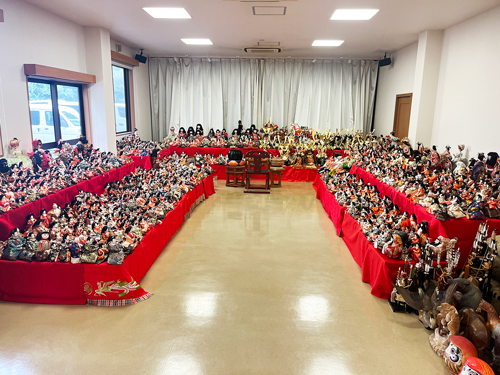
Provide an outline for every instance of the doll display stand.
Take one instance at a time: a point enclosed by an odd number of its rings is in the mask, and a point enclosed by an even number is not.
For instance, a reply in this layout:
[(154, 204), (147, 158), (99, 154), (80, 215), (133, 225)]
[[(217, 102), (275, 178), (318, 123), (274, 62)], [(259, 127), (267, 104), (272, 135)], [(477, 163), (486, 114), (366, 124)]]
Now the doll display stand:
[[(426, 220), (429, 224), (429, 234), (432, 239), (438, 236), (443, 236), (451, 239), (456, 237), (458, 240), (455, 248), (460, 248), (461, 256), (457, 268), (460, 269), (464, 267), (470, 254), (477, 231), (482, 220), (469, 220), (465, 218), (442, 221), (438, 220), (435, 216), (426, 211), (424, 207), (408, 200), (405, 194), (398, 191), (393, 187), (379, 180), (369, 172), (359, 167), (352, 166), (350, 173), (361, 177), (365, 183), (377, 186), (381, 194), (389, 197), (401, 210), (406, 211), (410, 214), (415, 214), (419, 222)], [(495, 229), (500, 230), (500, 219), (485, 219), (489, 226), (490, 232)]]
[[(324, 181), (318, 176), (313, 185), (317, 193), (317, 197), (322, 203), (324, 208), (335, 227), (338, 235), (342, 237), (353, 258), (360, 267), (362, 271), (362, 281), (371, 284), (371, 294), (379, 298), (388, 299), (391, 294), (399, 268), (404, 266), (404, 261), (399, 259), (392, 259), (383, 254), (378, 250), (368, 241), (359, 227), (358, 222), (347, 213), (345, 209), (336, 201), (335, 197), (327, 188)], [(441, 263), (444, 267), (445, 262)]]
[[(66, 304), (87, 304), (99, 306), (121, 306), (132, 305), (149, 298), (151, 294), (144, 290), (139, 283), (168, 242), (181, 227), (189, 213), (204, 199), (215, 193), (212, 174), (194, 188), (185, 194), (174, 209), (168, 213), (162, 223), (154, 227), (143, 239), (131, 255), (127, 256), (122, 265), (72, 263), (32, 262), (0, 260), (0, 300), (29, 303)], [(72, 200), (77, 193), (79, 187), (91, 189), (85, 191), (102, 192), (106, 182), (115, 181), (134, 171), (137, 166), (150, 167), (149, 158), (134, 157), (134, 162), (87, 181), (81, 186), (77, 185), (48, 196), (50, 205), (55, 202), (61, 205)], [(7, 223), (5, 215), (1, 215), (0, 220), (2, 228), (10, 227), (16, 218), (11, 216)], [(23, 224), (26, 216), (21, 216)], [(9, 213), (22, 209), (26, 205)]]

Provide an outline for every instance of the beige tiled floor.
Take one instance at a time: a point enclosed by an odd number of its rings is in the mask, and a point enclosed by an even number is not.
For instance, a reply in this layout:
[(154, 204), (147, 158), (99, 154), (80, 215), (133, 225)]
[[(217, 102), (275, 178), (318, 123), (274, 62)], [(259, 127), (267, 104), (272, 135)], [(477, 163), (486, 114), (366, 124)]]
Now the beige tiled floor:
[(428, 343), (428, 331), (423, 329), (415, 316), (392, 313), (386, 301), (372, 297), (369, 286), (360, 282), (360, 270), (336, 233), (309, 183), (285, 183), (283, 189), (274, 191), (269, 195), (243, 194), (241, 189), (225, 188), (220, 181), (216, 194), (199, 206), (163, 252), (141, 283), (146, 290), (155, 294), (151, 299), (131, 307), (103, 308), (84, 306), (58, 306), (0, 303), (0, 373), (57, 374), (166, 374), (179, 375), (300, 374), (309, 375), (332, 374), (446, 374), (444, 363), (432, 351)]

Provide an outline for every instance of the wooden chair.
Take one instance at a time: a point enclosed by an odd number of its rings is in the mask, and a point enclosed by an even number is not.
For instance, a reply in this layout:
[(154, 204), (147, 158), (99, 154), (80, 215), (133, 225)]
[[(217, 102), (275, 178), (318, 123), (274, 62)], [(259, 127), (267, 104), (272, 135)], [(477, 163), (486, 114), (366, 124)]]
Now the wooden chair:
[[(246, 152), (247, 153), (245, 157), (247, 161), (246, 180), (246, 186), (245, 193), (259, 193), (270, 194), (270, 155), (268, 152), (260, 150)], [(250, 185), (251, 177), (257, 175), (265, 175), (266, 179), (264, 186), (260, 185)]]

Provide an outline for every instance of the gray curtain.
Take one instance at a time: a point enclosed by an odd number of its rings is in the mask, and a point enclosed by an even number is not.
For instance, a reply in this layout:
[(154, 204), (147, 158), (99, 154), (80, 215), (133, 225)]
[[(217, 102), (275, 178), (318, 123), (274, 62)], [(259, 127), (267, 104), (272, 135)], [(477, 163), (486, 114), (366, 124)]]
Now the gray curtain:
[(236, 127), (239, 119), (247, 127), (253, 124), (260, 128), (269, 118), (281, 127), (295, 122), (300, 126), (307, 126), (319, 131), (352, 128), (369, 132), (372, 121), (375, 89), (378, 70), (376, 61), (360, 60), (309, 60), (174, 58), (150, 58), (149, 65), (153, 140), (160, 140), (167, 136), (171, 126), (176, 128), (194, 126), (200, 122), (207, 133), (209, 128), (219, 129), (225, 128), (229, 132)]

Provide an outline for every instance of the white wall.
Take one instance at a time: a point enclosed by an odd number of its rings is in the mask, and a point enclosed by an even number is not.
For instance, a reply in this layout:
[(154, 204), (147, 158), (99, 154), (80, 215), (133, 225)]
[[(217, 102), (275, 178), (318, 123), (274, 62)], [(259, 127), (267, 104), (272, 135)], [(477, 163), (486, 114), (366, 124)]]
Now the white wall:
[(379, 73), (379, 82), (378, 87), (374, 126), (376, 135), (388, 135), (393, 129), (396, 95), (409, 93), (413, 93), (413, 90), (418, 43), (415, 43), (407, 47), (393, 53), (392, 58), (394, 62), (393, 66), (381, 67)]
[[(135, 122), (139, 134), (142, 140), (152, 140), (151, 131), (151, 114), (150, 103), (149, 80), (149, 58), (145, 64), (141, 64), (133, 69), (134, 85)], [(135, 54), (139, 52), (138, 50), (132, 49), (125, 45), (112, 39), (111, 41), (111, 49), (115, 52), (117, 43), (122, 46), (121, 54), (131, 57), (135, 57)]]
[(438, 145), (440, 151), (444, 151), (444, 146), (448, 144), (452, 147), (452, 151), (456, 151), (456, 144), (464, 143), (469, 149), (469, 156), (475, 156), (478, 151), (485, 152), (495, 151), (500, 152), (500, 49), (500, 7), (445, 30), (444, 34), (433, 131), (432, 138), (432, 143)]
[(0, 123), (4, 150), (9, 141), (16, 136), (20, 141), (23, 152), (31, 152), (31, 132), (26, 78), (23, 69), (23, 64), (39, 64), (86, 73), (85, 46), (83, 28), (71, 22), (19, 0), (0, 0), (0, 9), (4, 10), (5, 22), (0, 24)]

